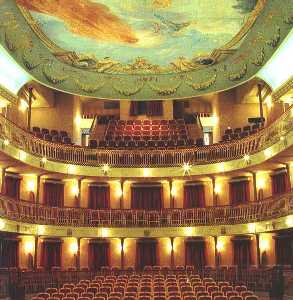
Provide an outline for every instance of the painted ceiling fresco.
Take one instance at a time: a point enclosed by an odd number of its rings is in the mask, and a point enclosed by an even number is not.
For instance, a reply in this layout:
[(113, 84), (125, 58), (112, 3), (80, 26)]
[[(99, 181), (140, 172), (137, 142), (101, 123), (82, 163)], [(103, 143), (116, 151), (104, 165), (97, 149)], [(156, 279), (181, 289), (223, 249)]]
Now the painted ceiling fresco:
[(293, 0), (122, 0), (0, 0), (0, 43), (17, 63), (36, 80), (54, 89), (80, 95), (105, 99), (131, 99), (135, 100), (182, 99), (229, 89), (238, 85), (254, 77), (278, 49), (293, 27)]
[(79, 57), (75, 59), (74, 64), (104, 72), (152, 72), (156, 73), (181, 71), (198, 68), (202, 63), (213, 63), (211, 55), (215, 49), (220, 49), (233, 39), (245, 25), (257, 5), (257, 0), (122, 0), (72, 0), (68, 1), (52, 0), (16, 0), (17, 4), (29, 11), (31, 15), (47, 38), (63, 50), (73, 52)]

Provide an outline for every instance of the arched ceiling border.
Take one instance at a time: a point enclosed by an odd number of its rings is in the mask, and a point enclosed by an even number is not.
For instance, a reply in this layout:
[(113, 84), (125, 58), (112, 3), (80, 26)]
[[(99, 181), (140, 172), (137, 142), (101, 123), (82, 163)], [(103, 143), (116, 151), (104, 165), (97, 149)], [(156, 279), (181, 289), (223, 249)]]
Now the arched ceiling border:
[(233, 54), (217, 64), (202, 69), (175, 74), (137, 75), (95, 73), (70, 66), (57, 59), (38, 38), (24, 18), (14, 1), (2, 0), (0, 8), (0, 14), (5, 17), (0, 19), (0, 41), (14, 59), (38, 81), (54, 89), (74, 94), (105, 99), (122, 99), (151, 100), (188, 98), (229, 89), (245, 82), (252, 78), (268, 61), (292, 28), (293, 20), (293, 9), (291, 0), (267, 0), (267, 4), (241, 45)]

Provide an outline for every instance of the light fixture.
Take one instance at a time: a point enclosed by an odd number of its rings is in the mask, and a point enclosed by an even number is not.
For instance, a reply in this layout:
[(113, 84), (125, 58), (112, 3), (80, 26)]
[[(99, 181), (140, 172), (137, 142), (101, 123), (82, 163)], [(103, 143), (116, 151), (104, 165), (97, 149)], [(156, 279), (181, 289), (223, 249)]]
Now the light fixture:
[(268, 240), (264, 239), (263, 238), (260, 242), (259, 246), (261, 251), (262, 252), (267, 251), (269, 248), (269, 244)]
[(214, 193), (218, 195), (219, 194), (221, 193), (221, 185), (220, 184), (216, 184), (214, 189)]
[(151, 170), (147, 168), (143, 168), (143, 176), (145, 177), (149, 177), (151, 174)]
[(255, 233), (256, 229), (256, 224), (255, 223), (252, 223), (248, 224), (248, 229), (249, 233)]
[(34, 192), (35, 188), (35, 181), (32, 179), (28, 181), (27, 184), (27, 191), (30, 192)]
[(23, 161), (25, 160), (27, 156), (26, 152), (25, 152), (22, 150), (20, 150), (19, 153), (19, 158), (22, 162)]
[(268, 158), (272, 157), (273, 153), (272, 154), (272, 149), (268, 148), (264, 150), (264, 154), (266, 158)]
[(244, 156), (244, 160), (247, 162), (251, 161), (250, 160), (250, 158), (249, 154), (245, 154)]
[(185, 229), (184, 227), (184, 232), (186, 236), (193, 236), (194, 234), (194, 228), (192, 227), (186, 227)]
[(286, 223), (287, 227), (293, 227), (293, 216), (288, 216), (286, 219)]
[(283, 137), (282, 135), (280, 138), (280, 141), (284, 141), (285, 139), (284, 135)]
[(270, 94), (268, 97), (267, 95), (265, 102), (268, 108), (271, 109), (273, 105), (272, 98)]
[(74, 174), (76, 169), (77, 168), (73, 165), (69, 165), (68, 168), (68, 174)]
[(3, 230), (5, 228), (6, 224), (6, 222), (4, 220), (0, 219), (0, 230)]
[(174, 245), (173, 247), (171, 241), (168, 241), (167, 244), (166, 249), (168, 253), (171, 253), (174, 249)]
[(43, 235), (45, 232), (45, 226), (41, 225), (38, 225), (38, 235)]
[(117, 198), (121, 198), (123, 196), (123, 192), (121, 187), (119, 185), (116, 189), (116, 194)]
[(107, 228), (102, 228), (101, 231), (101, 236), (104, 237), (108, 237), (109, 235), (109, 229)]
[(184, 163), (183, 165), (183, 169), (185, 173), (190, 171), (191, 167), (189, 164), (190, 163)]
[(171, 190), (171, 195), (172, 197), (176, 197), (177, 193), (177, 189), (175, 185), (174, 184), (173, 182)]
[(69, 248), (72, 255), (76, 255), (78, 251), (78, 245), (76, 241), (75, 241), (70, 244), (70, 248)]
[(8, 146), (10, 142), (9, 141), (8, 139), (5, 139), (3, 142), (4, 145), (7, 146)]
[(47, 162), (47, 158), (46, 157), (42, 157), (41, 162), (44, 164), (48, 163)]
[(220, 172), (224, 172), (225, 170), (225, 165), (223, 162), (219, 164), (218, 167), (218, 171)]
[(264, 178), (261, 178), (257, 179), (257, 188), (259, 189), (263, 189), (265, 186), (265, 182)]
[(72, 186), (71, 191), (73, 195), (77, 197), (79, 194), (79, 188), (77, 183), (74, 183)]
[(102, 171), (105, 173), (103, 174), (107, 174), (109, 172), (110, 168), (108, 164), (104, 164), (102, 168)]
[(34, 246), (33, 242), (29, 241), (27, 241), (26, 243), (25, 241), (24, 248), (26, 254), (32, 254), (34, 247)]
[(216, 248), (218, 252), (222, 252), (224, 249), (224, 244), (222, 240), (218, 240), (216, 244)]

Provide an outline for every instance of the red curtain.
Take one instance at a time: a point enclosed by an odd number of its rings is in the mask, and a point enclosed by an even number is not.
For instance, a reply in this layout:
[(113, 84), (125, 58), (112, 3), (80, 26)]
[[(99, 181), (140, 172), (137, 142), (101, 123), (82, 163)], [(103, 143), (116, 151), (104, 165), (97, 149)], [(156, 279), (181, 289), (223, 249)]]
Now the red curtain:
[(184, 188), (184, 208), (200, 208), (205, 207), (205, 196), (204, 185), (185, 185)]
[(274, 195), (284, 193), (288, 191), (289, 190), (288, 177), (287, 172), (280, 172), (276, 174), (274, 174), (271, 176), (272, 182), (272, 194)]
[(45, 182), (44, 185), (44, 205), (46, 205), (52, 207), (63, 207), (64, 205), (64, 186), (62, 183), (56, 182), (57, 183), (51, 182)]
[(151, 266), (158, 265), (157, 241), (158, 240), (152, 239), (141, 239), (137, 241), (136, 248), (136, 266), (137, 270), (141, 271), (143, 270), (145, 266)]
[(45, 268), (47, 270), (51, 270), (53, 266), (54, 267), (61, 267), (62, 246), (62, 242), (58, 240), (54, 240), (50, 241), (48, 240), (44, 240), (42, 244), (41, 259), (41, 266)]
[(163, 105), (162, 101), (148, 101), (147, 103), (147, 107), (146, 112), (147, 116), (162, 116), (163, 114)]
[(230, 182), (230, 194), (231, 204), (234, 205), (239, 205), (247, 203), (249, 200), (249, 181), (245, 180), (241, 181), (238, 181)]
[(101, 267), (108, 266), (110, 266), (110, 245), (108, 241), (102, 241), (104, 240), (98, 241), (99, 240), (95, 241), (90, 241), (89, 243), (88, 258), (88, 263), (89, 269), (94, 270), (96, 271), (101, 269)]
[(276, 236), (275, 241), (275, 246), (276, 260), (278, 265), (292, 265), (293, 267), (293, 235), (279, 235), (281, 236)]
[(90, 209), (109, 209), (110, 207), (110, 189), (108, 185), (89, 185), (89, 195), (88, 204)]
[(18, 267), (19, 265), (19, 241), (17, 240), (4, 238), (0, 238), (0, 267), (6, 268), (13, 267)]
[(19, 200), (20, 196), (20, 186), (21, 178), (14, 176), (7, 176), (6, 174), (5, 179), (5, 194), (9, 197)]
[(187, 240), (185, 243), (185, 264), (194, 266), (198, 270), (202, 270), (203, 268), (206, 264), (205, 245), (205, 241), (203, 240)]
[(163, 208), (162, 194), (163, 192), (161, 185), (149, 185), (145, 184), (147, 185), (132, 185), (131, 190), (131, 208), (134, 209), (159, 210)]
[(250, 266), (251, 264), (251, 241), (248, 239), (235, 239), (233, 240), (234, 260), (234, 265), (236, 265), (240, 268), (246, 268)]

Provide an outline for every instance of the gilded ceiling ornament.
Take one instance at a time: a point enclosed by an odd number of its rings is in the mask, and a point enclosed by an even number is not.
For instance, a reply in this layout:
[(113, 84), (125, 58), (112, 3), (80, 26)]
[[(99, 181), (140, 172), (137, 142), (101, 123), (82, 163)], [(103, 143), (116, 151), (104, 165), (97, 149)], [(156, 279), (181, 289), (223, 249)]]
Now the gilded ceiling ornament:
[(182, 84), (183, 82), (184, 77), (182, 78), (178, 77), (172, 78), (171, 79), (168, 77), (164, 79), (166, 80), (162, 80), (163, 78), (158, 79), (158, 77), (156, 81), (149, 81), (148, 84), (152, 90), (156, 92), (158, 95), (165, 96), (169, 96), (175, 94)]
[(66, 75), (66, 74), (65, 70), (60, 70), (59, 66), (55, 66), (57, 65), (51, 62), (48, 62), (43, 65), (43, 73), (47, 80), (51, 83), (55, 85), (55, 84), (59, 84), (65, 81), (70, 76)]
[(265, 58), (265, 52), (263, 47), (262, 47), (259, 52), (258, 51), (256, 55), (253, 59), (252, 57), (252, 64), (259, 67), (260, 66), (262, 66), (264, 62)]
[(89, 77), (85, 76), (83, 79), (81, 78), (76, 79), (76, 83), (79, 88), (83, 91), (90, 94), (95, 92), (103, 88), (106, 83), (106, 81), (102, 78), (96, 77), (98, 78), (90, 78), (89, 80)]
[(145, 85), (145, 80), (140, 79), (140, 80), (129, 78), (122, 79), (120, 78), (115, 78), (112, 83), (112, 87), (120, 94), (128, 97), (131, 96), (132, 96), (138, 93), (142, 90)]
[(40, 54), (36, 51), (34, 51), (34, 48), (28, 48), (23, 50), (22, 55), (23, 62), (25, 66), (28, 70), (32, 70), (37, 67), (41, 65), (42, 63), (41, 59), (38, 54)]
[(279, 26), (277, 29), (277, 30), (271, 39), (267, 41), (267, 44), (271, 46), (272, 48), (276, 48), (278, 45), (280, 41), (281, 35), (281, 30)]
[(245, 63), (239, 71), (234, 72), (230, 72), (228, 76), (229, 80), (233, 81), (237, 81), (243, 79), (245, 76), (247, 72), (247, 64)]
[(215, 72), (215, 74), (210, 76), (212, 77), (204, 81), (197, 83), (195, 83), (193, 82), (191, 77), (188, 77), (188, 80), (186, 82), (187, 84), (195, 90), (196, 90), (200, 91), (205, 90), (209, 88), (214, 84), (215, 84), (217, 78), (217, 74)]

